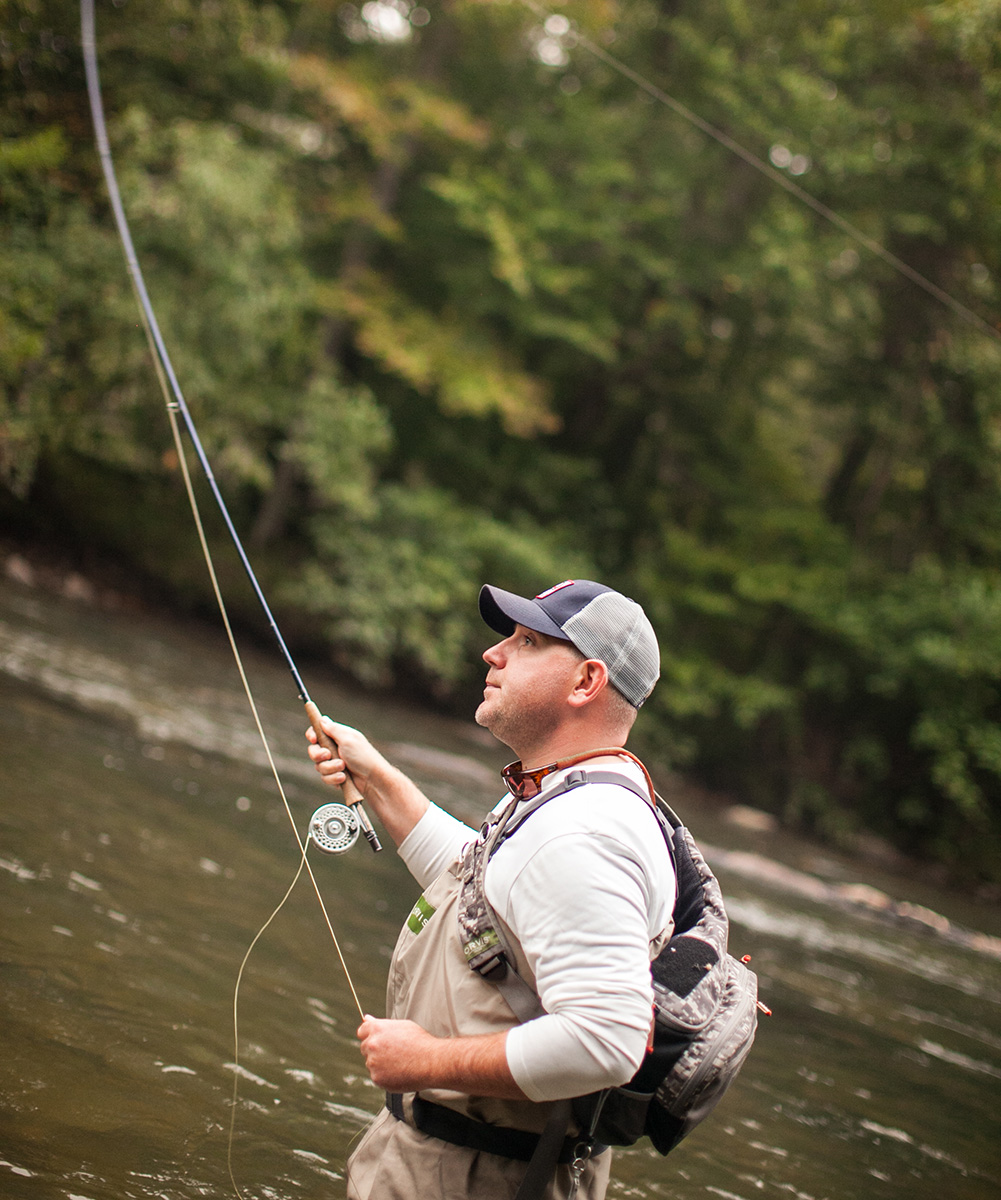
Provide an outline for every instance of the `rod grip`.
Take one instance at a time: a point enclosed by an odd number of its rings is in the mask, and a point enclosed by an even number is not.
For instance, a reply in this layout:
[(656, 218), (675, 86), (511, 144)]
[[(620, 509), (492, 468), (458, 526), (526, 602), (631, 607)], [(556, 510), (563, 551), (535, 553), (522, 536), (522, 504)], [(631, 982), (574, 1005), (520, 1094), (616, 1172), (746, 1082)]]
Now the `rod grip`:
[[(345, 801), (354, 808), (364, 835), (374, 852), (381, 851), (382, 847), (376, 832), (364, 807), (362, 795), (348, 772), (346, 780), (341, 790)], [(305, 702), (305, 709), (311, 725), (317, 737), (318, 744), (329, 750), (335, 755), (339, 755), (338, 746), (323, 729), (320, 712), (314, 701), (309, 700)]]

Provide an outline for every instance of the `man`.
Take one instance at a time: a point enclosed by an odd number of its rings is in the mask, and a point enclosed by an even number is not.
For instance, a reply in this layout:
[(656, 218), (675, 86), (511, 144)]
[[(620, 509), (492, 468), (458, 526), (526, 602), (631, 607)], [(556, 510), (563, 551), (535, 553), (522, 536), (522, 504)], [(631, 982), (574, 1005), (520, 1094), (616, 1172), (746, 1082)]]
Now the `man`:
[[(485, 585), (479, 596), (480, 615), (502, 638), (482, 655), (489, 669), (475, 720), (511, 748), (521, 762), (509, 769), (511, 791), (527, 775), (548, 799), (498, 846), (481, 877), (486, 898), (499, 919), (520, 974), (540, 998), (543, 1014), (520, 1023), (495, 983), (468, 968), (456, 916), (464, 886), (463, 851), (478, 835), (432, 803), (357, 731), (323, 718), (340, 756), (318, 746), (311, 729), (309, 754), (326, 783), (341, 787), (349, 773), (425, 891), (401, 933), (389, 973), (387, 1019), (366, 1016), (358, 1032), (369, 1074), (389, 1095), (388, 1106), (368, 1131), (348, 1164), (348, 1200), (513, 1200), (526, 1171), (526, 1163), (556, 1101), (623, 1084), (632, 1078), (644, 1055), (650, 1034), (653, 997), (649, 962), (672, 928), (675, 886), (671, 860), (649, 802), (646, 772), (633, 760), (616, 754), (659, 675), (659, 651), (653, 629), (639, 605), (599, 583), (567, 580), (531, 599)], [(586, 1162), (577, 1196), (601, 1200), (608, 1182), (609, 1150)], [(572, 766), (605, 773), (606, 780), (562, 789)], [(571, 1169), (565, 1153), (548, 1196), (570, 1196)], [(610, 769), (629, 778), (640, 795), (606, 779)], [(521, 802), (508, 795), (495, 812)], [(589, 758), (596, 748), (614, 752)]]

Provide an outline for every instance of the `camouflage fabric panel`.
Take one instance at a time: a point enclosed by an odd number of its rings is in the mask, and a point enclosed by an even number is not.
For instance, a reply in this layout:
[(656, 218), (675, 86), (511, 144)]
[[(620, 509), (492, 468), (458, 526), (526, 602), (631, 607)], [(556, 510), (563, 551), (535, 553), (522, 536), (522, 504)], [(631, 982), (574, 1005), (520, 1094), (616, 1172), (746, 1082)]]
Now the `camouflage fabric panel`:
[(486, 899), (483, 880), (486, 864), (502, 825), (495, 821), (481, 831), (481, 836), (468, 846), (461, 865), (462, 888), (459, 896), (457, 915), (461, 942), (466, 961), (472, 969), (480, 969), (504, 951), (500, 937), (495, 929), (492, 914)]
[(658, 1102), (691, 1125), (698, 1123), (722, 1095), (738, 1071), (751, 1047), (757, 1022), (757, 996), (756, 977), (741, 963), (729, 955), (722, 961), (723, 991), (719, 1013), (707, 1035), (697, 1035), (657, 1090)]

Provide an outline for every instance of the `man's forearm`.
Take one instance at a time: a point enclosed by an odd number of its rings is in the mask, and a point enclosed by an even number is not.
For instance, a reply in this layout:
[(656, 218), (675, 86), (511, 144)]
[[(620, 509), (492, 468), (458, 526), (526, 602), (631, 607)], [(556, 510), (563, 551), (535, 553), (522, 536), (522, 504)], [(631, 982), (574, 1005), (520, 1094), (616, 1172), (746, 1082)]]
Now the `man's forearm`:
[(384, 759), (384, 764), (370, 774), (364, 794), (365, 804), (371, 806), (396, 846), (400, 845), (424, 815), (430, 805), (430, 801), (410, 779)]
[(514, 1080), (509, 1067), (505, 1049), (507, 1032), (494, 1034), (452, 1039), (437, 1039), (437, 1053), (431, 1070), (438, 1081), (423, 1086), (436, 1086), (466, 1093), (510, 1099), (525, 1099), (524, 1093)]
[(525, 1095), (512, 1076), (505, 1052), (506, 1032), (469, 1037), (447, 1038), (435, 1037), (411, 1021), (383, 1020), (367, 1016), (357, 1032), (372, 1082), (389, 1091), (412, 1092), (428, 1088), (441, 1088), (470, 1094), (510, 1099), (525, 1099)]

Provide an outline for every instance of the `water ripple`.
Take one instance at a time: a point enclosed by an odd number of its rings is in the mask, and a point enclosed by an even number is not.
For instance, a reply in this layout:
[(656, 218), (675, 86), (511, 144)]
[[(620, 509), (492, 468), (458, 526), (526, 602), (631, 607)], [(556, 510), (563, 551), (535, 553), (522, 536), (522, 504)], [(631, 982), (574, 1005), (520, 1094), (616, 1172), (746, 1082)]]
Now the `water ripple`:
[(774, 908), (762, 901), (739, 898), (727, 900), (727, 911), (732, 920), (754, 931), (797, 942), (808, 949), (842, 953), (849, 957), (868, 959), (917, 976), (925, 980), (953, 988), (969, 996), (1001, 1004), (1001, 990), (981, 980), (959, 972), (954, 964), (900, 945), (856, 932), (835, 928), (821, 918)]

